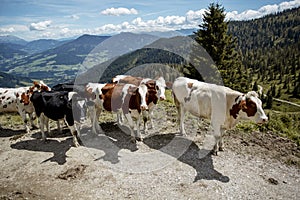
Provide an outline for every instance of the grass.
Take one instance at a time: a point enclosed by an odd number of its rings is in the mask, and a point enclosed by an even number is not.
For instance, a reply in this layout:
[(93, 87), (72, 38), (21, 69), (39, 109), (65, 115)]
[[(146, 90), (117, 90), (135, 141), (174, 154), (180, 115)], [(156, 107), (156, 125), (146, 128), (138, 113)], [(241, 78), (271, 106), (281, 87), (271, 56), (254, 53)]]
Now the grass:
[(283, 137), (288, 138), (292, 140), (299, 146), (300, 146), (300, 113), (298, 112), (289, 113), (285, 112), (281, 112), (272, 110), (267, 110), (266, 112), (267, 116), (268, 114), (269, 122), (263, 125), (258, 125), (253, 122), (247, 121), (240, 122), (235, 128), (244, 132), (249, 133), (256, 131), (265, 132), (270, 131), (279, 135)]

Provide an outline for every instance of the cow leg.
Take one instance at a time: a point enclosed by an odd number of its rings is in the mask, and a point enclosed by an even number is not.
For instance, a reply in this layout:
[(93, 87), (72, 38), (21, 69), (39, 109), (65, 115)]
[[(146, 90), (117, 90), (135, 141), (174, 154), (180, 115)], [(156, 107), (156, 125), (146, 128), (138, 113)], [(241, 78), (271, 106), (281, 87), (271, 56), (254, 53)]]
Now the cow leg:
[(148, 111), (142, 111), (143, 126), (144, 127), (143, 130), (145, 134), (148, 130), (148, 126), (147, 124), (148, 118), (148, 113), (149, 115)]
[(45, 117), (43, 113), (42, 113), (39, 118), (38, 121), (39, 119), (40, 132), (41, 130), (42, 136), (42, 140), (45, 141), (46, 139), (45, 132), (44, 134), (44, 129)]
[(140, 117), (141, 119), (140, 115), (139, 113), (136, 124), (137, 128), (137, 135), (136, 136), (137, 140), (143, 141), (141, 140), (143, 140), (140, 132)]
[(29, 115), (30, 123), (33, 129), (38, 129), (38, 128), (34, 123), (35, 117), (35, 113), (28, 113)]
[(182, 105), (181, 104), (178, 110), (178, 119), (180, 127), (180, 133), (185, 136), (187, 136), (185, 131), (184, 124), (185, 111)]
[(68, 126), (73, 137), (73, 143), (75, 147), (79, 147), (80, 146), (79, 141), (81, 142), (80, 138), (78, 137), (78, 133), (74, 125), (72, 126)]
[(184, 127), (184, 121), (185, 111), (183, 106), (178, 100), (174, 93), (173, 94), (175, 105), (177, 109), (178, 114), (177, 117), (177, 123), (179, 124), (180, 128), (180, 133), (185, 136), (186, 136), (185, 128)]
[(29, 132), (30, 134), (30, 127), (28, 125), (26, 117), (26, 113), (25, 110), (19, 107), (16, 108), (18, 108), (18, 112), (20, 115), (24, 124), (24, 128), (28, 134)]
[(57, 126), (57, 130), (60, 135), (62, 132), (60, 124), (60, 121), (58, 119), (56, 122)]
[(90, 113), (90, 117), (92, 125), (92, 131), (94, 134), (98, 134), (98, 132), (102, 133), (104, 132), (100, 126), (99, 123), (99, 118), (101, 113), (101, 109), (97, 108), (94, 106), (90, 106), (89, 113)]
[(222, 128), (220, 129), (221, 133), (221, 136), (219, 142), (219, 151), (224, 151), (223, 137), (225, 131), (226, 130)]
[(49, 136), (53, 136), (52, 135), (50, 127), (49, 118), (48, 117), (44, 115), (44, 122), (43, 122), (45, 126), (46, 124), (47, 133)]
[(215, 126), (212, 123), (212, 125), (214, 132), (215, 144), (213, 150), (213, 154), (216, 155), (217, 155), (217, 153), (219, 150), (219, 144), (223, 142), (222, 141), (221, 129), (219, 125)]
[(153, 119), (152, 121), (153, 117), (153, 113), (154, 109), (155, 106), (151, 106), (149, 109), (149, 120), (151, 127), (151, 129), (155, 129), (154, 128)]
[(124, 120), (122, 113), (117, 113), (117, 124), (121, 125), (121, 127), (124, 123), (123, 124)]
[(125, 114), (125, 116), (129, 124), (130, 131), (131, 135), (131, 141), (134, 142), (135, 142), (134, 126), (134, 124), (130, 113), (126, 113), (128, 114)]

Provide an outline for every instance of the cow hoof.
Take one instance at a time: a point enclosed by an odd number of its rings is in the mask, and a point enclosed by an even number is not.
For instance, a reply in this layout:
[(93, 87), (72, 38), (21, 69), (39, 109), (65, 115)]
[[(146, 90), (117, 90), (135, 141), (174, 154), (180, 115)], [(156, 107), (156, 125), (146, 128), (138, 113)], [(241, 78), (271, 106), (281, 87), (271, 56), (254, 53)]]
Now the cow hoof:
[(80, 147), (80, 145), (77, 141), (77, 143), (74, 143), (74, 147), (77, 147), (75, 148)]
[(218, 151), (214, 150), (212, 150), (211, 153), (212, 155), (217, 156), (218, 156)]
[(35, 125), (34, 126), (33, 124), (32, 129), (35, 130), (39, 129), (40, 128)]
[(132, 136), (131, 136), (130, 140), (132, 143), (136, 143), (136, 138)]

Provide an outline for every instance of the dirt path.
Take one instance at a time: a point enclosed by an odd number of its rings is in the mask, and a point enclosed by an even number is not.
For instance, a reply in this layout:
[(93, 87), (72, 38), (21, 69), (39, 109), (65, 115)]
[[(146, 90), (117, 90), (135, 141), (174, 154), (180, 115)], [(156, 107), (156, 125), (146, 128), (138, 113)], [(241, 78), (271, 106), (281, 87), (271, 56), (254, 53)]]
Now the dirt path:
[(45, 143), (40, 140), (40, 133), (37, 129), (31, 134), (26, 134), (18, 128), (5, 128), (0, 131), (0, 199), (299, 199), (300, 172), (299, 167), (300, 150), (294, 143), (269, 133), (263, 133), (242, 134), (231, 131), (225, 137), (225, 144), (226, 150), (217, 156), (212, 156), (205, 151), (203, 142), (206, 138), (205, 134), (208, 130), (207, 124), (189, 116), (186, 124), (187, 132), (194, 133), (185, 138), (176, 135), (177, 129), (173, 114), (166, 110), (166, 117), (156, 116), (155, 124), (156, 128), (149, 131), (143, 142), (135, 144), (131, 143), (128, 136), (113, 122), (101, 123), (102, 128), (106, 131), (106, 135), (93, 136), (86, 127), (82, 138), (85, 146), (77, 148), (72, 147), (72, 140), (67, 129), (60, 135), (56, 134)]

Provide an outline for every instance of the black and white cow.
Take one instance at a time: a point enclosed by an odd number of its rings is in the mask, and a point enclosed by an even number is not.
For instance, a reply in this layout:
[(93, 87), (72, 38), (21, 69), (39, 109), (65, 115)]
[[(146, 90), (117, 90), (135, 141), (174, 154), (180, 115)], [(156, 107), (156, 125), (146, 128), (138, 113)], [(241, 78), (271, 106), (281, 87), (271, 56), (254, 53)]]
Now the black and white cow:
[(70, 130), (73, 137), (73, 142), (75, 147), (79, 146), (80, 139), (77, 132), (74, 121), (73, 113), (72, 108), (72, 97), (74, 96), (74, 92), (60, 91), (52, 91), (48, 92), (34, 92), (30, 99), (34, 106), (36, 113), (38, 117), (43, 140), (47, 140), (44, 131), (44, 127), (46, 124), (48, 133), (49, 133), (49, 127), (48, 123), (49, 119), (56, 121), (61, 120), (59, 119), (64, 119)]

